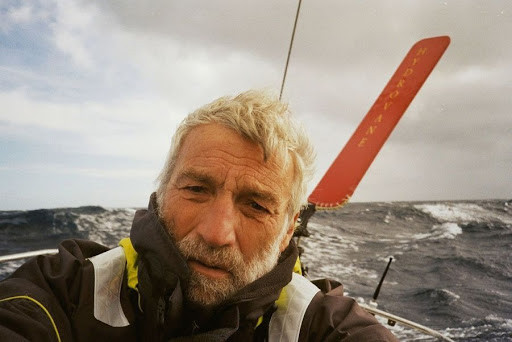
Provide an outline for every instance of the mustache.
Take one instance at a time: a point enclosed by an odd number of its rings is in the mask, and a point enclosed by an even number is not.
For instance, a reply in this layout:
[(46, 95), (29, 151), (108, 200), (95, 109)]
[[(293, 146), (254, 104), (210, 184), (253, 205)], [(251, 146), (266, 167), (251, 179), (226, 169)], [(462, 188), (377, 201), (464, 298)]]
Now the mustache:
[(185, 237), (181, 241), (177, 242), (178, 247), (184, 258), (197, 261), (209, 267), (213, 267), (225, 270), (231, 273), (235, 273), (246, 264), (240, 252), (231, 247), (213, 247), (198, 238)]

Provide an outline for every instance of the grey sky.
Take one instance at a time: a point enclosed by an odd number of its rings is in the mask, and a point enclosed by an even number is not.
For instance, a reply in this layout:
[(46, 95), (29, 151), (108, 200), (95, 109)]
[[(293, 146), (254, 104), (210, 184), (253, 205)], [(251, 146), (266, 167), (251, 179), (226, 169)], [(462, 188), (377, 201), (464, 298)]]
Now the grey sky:
[[(78, 1), (62, 2), (44, 0), (21, 2), (0, 1), (0, 128), (2, 149), (0, 153), (0, 210), (96, 204), (107, 206), (144, 206), (166, 154), (169, 140), (177, 123), (191, 110), (217, 97), (257, 87), (279, 88), (297, 3), (293, 1)], [(310, 134), (317, 151), (318, 163), (314, 186), (355, 129), (414, 42), (426, 37), (450, 35), (452, 43), (400, 122), (355, 192), (354, 201), (512, 198), (512, 116), (510, 112), (512, 88), (512, 3), (505, 1), (339, 1), (303, 0), (284, 97)]]

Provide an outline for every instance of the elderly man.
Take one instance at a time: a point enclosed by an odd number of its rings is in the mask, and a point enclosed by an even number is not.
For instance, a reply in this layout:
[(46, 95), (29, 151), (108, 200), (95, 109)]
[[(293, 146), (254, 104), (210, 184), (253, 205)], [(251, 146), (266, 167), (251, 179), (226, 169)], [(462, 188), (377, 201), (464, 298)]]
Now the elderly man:
[(129, 239), (122, 240), (119, 247), (110, 249), (92, 242), (75, 240), (64, 241), (59, 248), (59, 254), (30, 260), (0, 285), (0, 340), (73, 341), (109, 340), (118, 341), (394, 341), (392, 334), (350, 299), (343, 296), (342, 286), (331, 290), (331, 281), (318, 282), (323, 291), (301, 276), (293, 273), (298, 253), (292, 237), (300, 209), (306, 198), (307, 182), (312, 174), (313, 154), (307, 138), (291, 121), (286, 105), (262, 92), (249, 91), (232, 98), (220, 98), (189, 115), (177, 129), (166, 164), (160, 176), (158, 189), (151, 197), (148, 209), (136, 212)]

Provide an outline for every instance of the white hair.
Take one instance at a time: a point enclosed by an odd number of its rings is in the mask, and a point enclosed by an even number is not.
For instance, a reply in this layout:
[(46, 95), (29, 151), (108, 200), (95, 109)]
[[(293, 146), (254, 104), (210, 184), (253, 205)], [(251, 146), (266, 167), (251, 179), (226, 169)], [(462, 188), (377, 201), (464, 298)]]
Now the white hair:
[(292, 120), (287, 104), (265, 91), (251, 90), (232, 97), (222, 97), (198, 109), (186, 117), (178, 127), (173, 137), (167, 160), (158, 178), (157, 199), (158, 207), (162, 208), (167, 185), (172, 175), (176, 161), (182, 145), (189, 132), (195, 127), (206, 124), (217, 123), (232, 129), (244, 137), (261, 146), (263, 150), (265, 161), (272, 155), (283, 160), (283, 165), (293, 164), (294, 174), (292, 182), (291, 196), (288, 206), (290, 216), (298, 212), (302, 206), (307, 204), (307, 185), (312, 177), (314, 170), (314, 154), (312, 146), (302, 127)]

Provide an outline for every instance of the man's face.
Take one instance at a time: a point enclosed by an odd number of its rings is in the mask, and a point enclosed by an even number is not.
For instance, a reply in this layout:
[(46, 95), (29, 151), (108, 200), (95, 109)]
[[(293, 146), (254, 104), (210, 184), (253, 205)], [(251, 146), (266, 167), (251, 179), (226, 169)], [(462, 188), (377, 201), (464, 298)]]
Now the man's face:
[(279, 253), (286, 248), (293, 233), (294, 221), (288, 219), (288, 204), (290, 199), (293, 170), (292, 165), (283, 166), (281, 161), (271, 156), (264, 162), (262, 147), (243, 138), (234, 131), (219, 124), (205, 124), (192, 129), (184, 140), (165, 194), (162, 212), (162, 218), (188, 263), (192, 273), (188, 296), (190, 300), (207, 305), (216, 304), (249, 283), (262, 276), (275, 266)]

